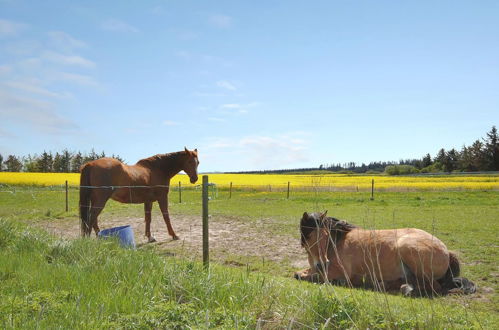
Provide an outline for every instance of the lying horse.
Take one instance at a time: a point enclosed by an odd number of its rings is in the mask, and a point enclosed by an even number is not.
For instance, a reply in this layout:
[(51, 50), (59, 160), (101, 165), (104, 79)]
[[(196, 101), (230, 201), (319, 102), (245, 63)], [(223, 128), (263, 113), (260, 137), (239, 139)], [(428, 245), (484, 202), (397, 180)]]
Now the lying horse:
[(150, 229), (152, 202), (157, 201), (161, 210), (169, 234), (174, 240), (178, 239), (171, 225), (168, 208), (168, 196), (170, 179), (182, 170), (189, 176), (191, 184), (198, 180), (197, 168), (199, 164), (197, 149), (189, 151), (186, 147), (184, 151), (157, 155), (139, 161), (134, 165), (130, 166), (112, 158), (102, 158), (86, 163), (81, 167), (80, 188), (80, 200), (79, 204), (82, 236), (89, 236), (93, 227), (97, 235), (99, 230), (97, 217), (104, 207), (109, 198), (124, 203), (144, 203), (145, 219), (145, 234), (150, 242), (154, 242), (155, 238), (151, 234)]
[(475, 284), (464, 278), (459, 278), (460, 266), (456, 255), (448, 250), (444, 244), (437, 238), (423, 230), (411, 228), (384, 230), (364, 230), (346, 222), (328, 216), (324, 213), (304, 213), (300, 223), (301, 239), (301, 244), (307, 251), (310, 268), (295, 273), (295, 278), (315, 282), (326, 282), (344, 284), (351, 287), (365, 287), (383, 291), (400, 290), (405, 296), (418, 295), (431, 296), (435, 294), (461, 293), (468, 294), (476, 292)]

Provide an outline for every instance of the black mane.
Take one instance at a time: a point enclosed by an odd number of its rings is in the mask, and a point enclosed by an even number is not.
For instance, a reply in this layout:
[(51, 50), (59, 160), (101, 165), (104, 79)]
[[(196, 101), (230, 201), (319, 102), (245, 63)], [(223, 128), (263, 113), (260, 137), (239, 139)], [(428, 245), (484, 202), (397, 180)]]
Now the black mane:
[(304, 213), (300, 223), (301, 239), (301, 245), (305, 247), (306, 241), (312, 232), (312, 231), (318, 228), (328, 228), (331, 234), (331, 239), (333, 240), (334, 244), (338, 244), (345, 236), (349, 232), (353, 229), (358, 227), (354, 225), (342, 220), (332, 217), (323, 217), (321, 213)]

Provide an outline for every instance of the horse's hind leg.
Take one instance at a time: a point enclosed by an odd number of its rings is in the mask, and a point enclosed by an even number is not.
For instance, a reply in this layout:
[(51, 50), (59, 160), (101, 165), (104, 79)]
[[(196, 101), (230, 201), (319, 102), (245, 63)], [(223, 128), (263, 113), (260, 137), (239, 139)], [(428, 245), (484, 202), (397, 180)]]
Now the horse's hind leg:
[(144, 203), (145, 221), (145, 234), (148, 239), (148, 242), (156, 242), (156, 240), (151, 234), (150, 228), (151, 220), (152, 202), (146, 202)]
[(90, 223), (95, 232), (97, 236), (100, 231), (100, 230), (98, 226), (98, 218), (111, 194), (106, 191), (98, 191), (92, 196), (92, 200), (90, 212)]
[(403, 282), (405, 283), (400, 286), (400, 291), (406, 296), (425, 296), (430, 297), (436, 294), (440, 294), (442, 290), (440, 284), (435, 280), (422, 278), (418, 278), (413, 272), (406, 264), (402, 263), (403, 270), (405, 279), (404, 277)]

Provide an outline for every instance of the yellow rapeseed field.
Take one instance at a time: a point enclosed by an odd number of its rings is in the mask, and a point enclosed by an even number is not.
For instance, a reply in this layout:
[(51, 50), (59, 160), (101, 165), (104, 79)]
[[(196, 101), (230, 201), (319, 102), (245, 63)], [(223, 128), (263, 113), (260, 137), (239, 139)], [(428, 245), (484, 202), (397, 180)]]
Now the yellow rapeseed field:
[[(235, 189), (242, 188), (271, 189), (286, 189), (289, 181), (291, 188), (355, 190), (365, 190), (370, 189), (372, 180), (375, 180), (375, 189), (402, 190), (451, 190), (460, 189), (499, 190), (499, 175), (444, 175), (422, 176), (349, 175), (341, 174), (311, 175), (302, 174), (298, 175), (288, 174), (284, 175), (264, 174), (208, 174), (210, 183), (214, 183), (220, 188), (227, 187), (232, 183)], [(72, 186), (79, 185), (79, 173), (22, 173), (0, 172), (0, 184), (15, 185), (34, 185), (45, 186), (64, 185), (66, 180)], [(171, 184), (177, 186), (180, 181), (184, 187), (192, 186), (186, 175), (180, 174), (172, 178)], [(201, 179), (196, 184), (201, 184)]]

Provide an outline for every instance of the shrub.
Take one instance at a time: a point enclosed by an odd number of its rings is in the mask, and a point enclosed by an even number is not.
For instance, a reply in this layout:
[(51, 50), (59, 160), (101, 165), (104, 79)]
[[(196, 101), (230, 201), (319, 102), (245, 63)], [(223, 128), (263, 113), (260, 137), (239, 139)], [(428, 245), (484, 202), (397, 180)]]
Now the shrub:
[(389, 175), (403, 175), (414, 174), (419, 172), (414, 166), (408, 165), (390, 165), (386, 167), (385, 168), (385, 173)]

